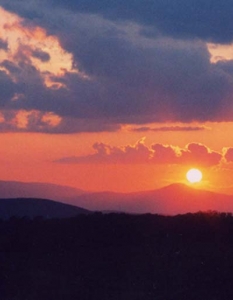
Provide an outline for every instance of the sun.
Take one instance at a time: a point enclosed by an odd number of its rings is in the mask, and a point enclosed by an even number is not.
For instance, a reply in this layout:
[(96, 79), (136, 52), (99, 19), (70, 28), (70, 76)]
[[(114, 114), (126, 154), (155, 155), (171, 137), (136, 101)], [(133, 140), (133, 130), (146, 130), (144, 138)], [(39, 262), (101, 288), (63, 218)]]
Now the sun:
[(191, 169), (186, 173), (186, 177), (189, 182), (192, 183), (197, 183), (201, 181), (202, 179), (202, 172), (198, 169), (193, 168)]

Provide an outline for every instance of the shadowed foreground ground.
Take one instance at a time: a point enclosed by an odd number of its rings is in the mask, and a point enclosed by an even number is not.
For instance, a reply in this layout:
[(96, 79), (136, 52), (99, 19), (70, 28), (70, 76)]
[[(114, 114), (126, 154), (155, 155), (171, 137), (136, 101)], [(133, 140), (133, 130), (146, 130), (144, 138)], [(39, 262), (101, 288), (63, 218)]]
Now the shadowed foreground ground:
[(0, 286), (1, 300), (17, 300), (84, 299), (102, 300), (177, 299), (220, 300), (233, 299), (233, 216), (225, 214), (205, 214), (199, 213), (173, 217), (166, 217), (151, 215), (132, 216), (121, 214), (112, 214), (108, 215), (96, 214), (61, 220), (45, 220), (38, 218), (33, 220), (12, 218), (8, 221), (0, 221)]

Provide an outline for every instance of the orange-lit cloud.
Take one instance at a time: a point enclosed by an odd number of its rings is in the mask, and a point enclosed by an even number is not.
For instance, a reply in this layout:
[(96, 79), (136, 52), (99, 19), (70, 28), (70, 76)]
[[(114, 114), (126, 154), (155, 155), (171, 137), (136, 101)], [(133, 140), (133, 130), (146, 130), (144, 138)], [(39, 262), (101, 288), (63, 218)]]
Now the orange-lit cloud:
[(66, 72), (78, 72), (78, 70), (73, 68), (73, 59), (72, 54), (67, 52), (60, 46), (60, 42), (56, 36), (50, 35), (46, 32), (46, 30), (38, 26), (29, 26), (29, 24), (24, 24), (24, 20), (15, 14), (8, 12), (0, 7), (0, 68), (8, 73), (17, 82), (17, 78), (9, 70), (5, 68), (2, 62), (7, 61), (12, 63), (16, 66), (22, 62), (28, 62), (40, 72), (45, 84), (49, 87), (57, 88), (62, 85), (53, 79), (56, 77), (61, 78)]
[(228, 162), (232, 163), (233, 161), (233, 148), (229, 147), (230, 148), (225, 148), (224, 151), (224, 157), (226, 161), (227, 162)]
[(208, 51), (209, 51), (211, 56), (210, 60), (212, 63), (216, 63), (219, 61), (224, 61), (233, 60), (233, 44), (221, 44), (207, 43)]
[[(10, 109), (6, 110), (2, 109), (0, 112), (0, 132), (36, 132), (56, 134), (61, 134), (83, 132), (83, 131), (88, 132), (117, 131), (121, 128), (117, 125), (105, 123), (99, 124), (99, 122), (91, 121), (87, 123), (83, 120), (68, 117), (64, 118), (52, 112), (46, 112), (38, 110), (32, 109), (28, 110), (22, 109), (16, 110)], [(19, 101), (23, 99), (23, 95), (16, 95), (12, 101)]]
[(42, 112), (34, 110), (20, 110), (16, 111), (10, 110), (2, 110), (0, 113), (0, 132), (16, 131), (17, 132), (50, 132), (52, 133), (55, 129), (60, 124), (62, 120), (59, 116), (52, 113), (46, 112)]
[(182, 150), (181, 149), (181, 153), (182, 163), (197, 165), (204, 166), (211, 166), (219, 164), (222, 158), (222, 154), (218, 152), (214, 151), (210, 149), (204, 145), (197, 143), (191, 143), (186, 146), (186, 149)]
[(112, 146), (102, 143), (96, 143), (92, 146), (96, 153), (85, 156), (61, 158), (58, 162), (63, 163), (81, 163), (126, 164), (177, 164), (199, 166), (207, 167), (217, 165), (220, 163), (223, 157), (221, 153), (212, 150), (204, 145), (197, 143), (188, 144), (184, 149), (176, 146), (159, 144), (152, 144), (151, 147), (146, 146), (143, 138), (134, 145), (129, 145), (120, 147)]

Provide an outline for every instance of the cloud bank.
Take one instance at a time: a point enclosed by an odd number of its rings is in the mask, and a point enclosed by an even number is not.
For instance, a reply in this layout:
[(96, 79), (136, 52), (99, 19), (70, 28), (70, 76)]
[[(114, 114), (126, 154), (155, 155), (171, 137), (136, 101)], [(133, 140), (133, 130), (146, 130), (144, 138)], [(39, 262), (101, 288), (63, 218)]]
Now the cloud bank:
[[(70, 0), (66, 1), (60, 0), (33, 0), (14, 1), (13, 4), (6, 0), (1, 0), (0, 3), (7, 8), (19, 13), (28, 18), (33, 19), (42, 15), (41, 8), (50, 9), (58, 6), (61, 10), (87, 14), (94, 14), (113, 21), (131, 21), (139, 24), (147, 28), (143, 33), (153, 35), (160, 33), (166, 35), (178, 38), (187, 39), (194, 39), (198, 38), (206, 40), (211, 40), (215, 42), (229, 42), (233, 41), (233, 22), (232, 18), (233, 10), (233, 0), (227, 0), (223, 1), (219, 0), (181, 0), (177, 1), (169, 0), (148, 0), (144, 1), (136, 0), (120, 1), (98, 0)], [(36, 10), (41, 2), (40, 10)]]
[(231, 43), (233, 39), (232, 8), (233, 1), (202, 0), (197, 2), (193, 0), (183, 1), (136, 1), (118, 2), (101, 0), (95, 1), (41, 1), (37, 0), (23, 1), (8, 1), (0, 0), (0, 17), (0, 59), (0, 110), (3, 116), (9, 113), (15, 117), (24, 110), (29, 114), (52, 115), (61, 120), (54, 125), (50, 121), (45, 127), (41, 122), (27, 123), (24, 129), (8, 120), (0, 123), (0, 130), (49, 132), (50, 133), (94, 131), (107, 131), (118, 130), (122, 124), (146, 124), (156, 122), (178, 122), (233, 121), (233, 75), (232, 60), (220, 59), (213, 64), (207, 43)]
[[(207, 167), (218, 165), (222, 160), (224, 156), (223, 154), (212, 150), (202, 144), (196, 143), (191, 143), (182, 148), (176, 146), (159, 144), (153, 144), (149, 147), (145, 145), (143, 138), (134, 145), (128, 145), (120, 147), (112, 146), (102, 143), (96, 143), (93, 145), (94, 153), (86, 156), (68, 157), (62, 158), (55, 162), (69, 164), (87, 164), (91, 163), (98, 164), (172, 164), (179, 164), (192, 166)], [(233, 162), (233, 149), (230, 148), (225, 156), (226, 159), (231, 159)], [(227, 157), (230, 153), (231, 157)]]

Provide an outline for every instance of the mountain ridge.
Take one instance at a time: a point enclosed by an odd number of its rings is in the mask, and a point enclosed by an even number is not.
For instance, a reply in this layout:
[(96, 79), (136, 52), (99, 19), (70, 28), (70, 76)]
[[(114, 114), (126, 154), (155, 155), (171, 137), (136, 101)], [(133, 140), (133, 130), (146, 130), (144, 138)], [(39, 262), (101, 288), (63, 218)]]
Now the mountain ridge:
[(49, 199), (62, 202), (63, 199), (69, 198), (86, 193), (84, 190), (79, 189), (72, 187), (49, 183), (29, 182), (12, 181), (8, 181), (0, 180), (0, 198), (32, 198)]
[(67, 204), (46, 199), (30, 198), (10, 198), (6, 199), (0, 199), (0, 219), (8, 219), (12, 217), (24, 217), (33, 218), (37, 217), (52, 218), (65, 218), (74, 217), (80, 214), (87, 214), (92, 213), (85, 209)]
[[(35, 183), (23, 183), (23, 185), (18, 182), (6, 182), (4, 187), (4, 182), (0, 180), (0, 198), (20, 198), (17, 193), (20, 189), (15, 189), (11, 190), (11, 194), (14, 194), (14, 197), (2, 197), (2, 191), (5, 186), (5, 194), (7, 194), (7, 189), (13, 184), (18, 184), (26, 197), (20, 197), (23, 198), (43, 198), (48, 199), (94, 211), (109, 211), (135, 213), (151, 213), (169, 215), (181, 214), (190, 212), (194, 213), (198, 211), (206, 211), (210, 210), (222, 212), (233, 212), (233, 195), (227, 195), (193, 187), (182, 183), (174, 183), (159, 189), (139, 192), (127, 193), (120, 193), (108, 191), (100, 192), (87, 192), (82, 190), (56, 185)], [(47, 187), (43, 191), (45, 197), (38, 197), (37, 191), (39, 187)], [(50, 192), (46, 194), (48, 190)], [(48, 196), (53, 196), (52, 198)]]
[(215, 210), (221, 212), (233, 212), (233, 196), (223, 194), (201, 189), (194, 188), (187, 185), (178, 183), (163, 187), (159, 189), (147, 191), (130, 193), (120, 193), (102, 192), (82, 195), (76, 198), (76, 202), (81, 206), (94, 210), (101, 210), (101, 207), (105, 207), (105, 210), (123, 211), (137, 213), (155, 213), (169, 215), (181, 214), (191, 212)]

